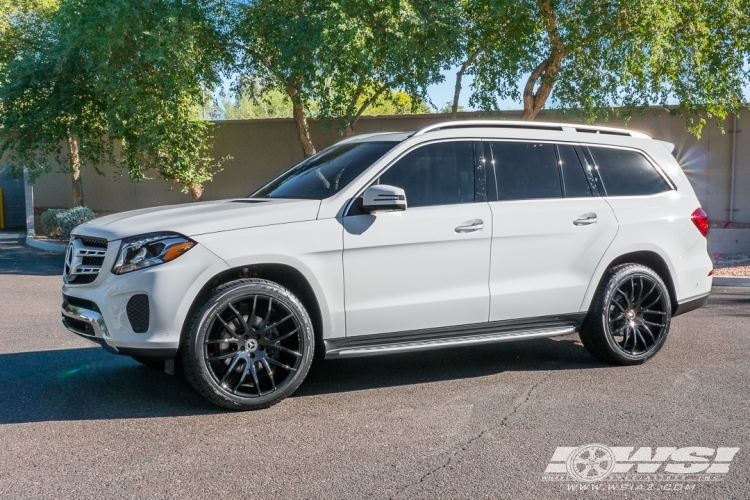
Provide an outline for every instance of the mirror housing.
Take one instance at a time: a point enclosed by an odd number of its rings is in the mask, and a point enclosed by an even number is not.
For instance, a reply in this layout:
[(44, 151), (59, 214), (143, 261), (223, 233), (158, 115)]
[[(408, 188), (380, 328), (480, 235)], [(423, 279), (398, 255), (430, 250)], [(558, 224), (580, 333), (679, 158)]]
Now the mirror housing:
[(371, 213), (377, 211), (401, 211), (406, 210), (407, 204), (404, 190), (398, 187), (380, 184), (371, 186), (364, 191), (362, 209), (366, 213)]

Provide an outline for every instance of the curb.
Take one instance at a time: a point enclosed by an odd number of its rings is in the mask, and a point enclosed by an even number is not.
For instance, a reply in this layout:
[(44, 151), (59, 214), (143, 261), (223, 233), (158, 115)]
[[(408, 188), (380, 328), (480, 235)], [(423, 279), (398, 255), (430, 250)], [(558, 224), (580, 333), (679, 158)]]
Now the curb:
[(28, 246), (38, 249), (47, 251), (51, 251), (61, 253), (67, 253), (67, 245), (36, 240), (31, 232), (28, 232), (25, 241)]
[(713, 277), (713, 286), (718, 286), (741, 287), (750, 287), (750, 277)]

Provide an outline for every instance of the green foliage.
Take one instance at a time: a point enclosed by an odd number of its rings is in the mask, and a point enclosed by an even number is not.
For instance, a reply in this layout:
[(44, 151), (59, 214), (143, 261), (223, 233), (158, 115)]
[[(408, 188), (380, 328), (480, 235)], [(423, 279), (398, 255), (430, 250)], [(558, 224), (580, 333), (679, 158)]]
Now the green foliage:
[(145, 179), (149, 170), (193, 193), (219, 169), (220, 161), (210, 157), (210, 122), (192, 119), (192, 107), (201, 101), (201, 88), (219, 85), (219, 69), (227, 60), (226, 52), (216, 47), (220, 36), (214, 16), (222, 10), (220, 3), (176, 0), (67, 0), (36, 32), (26, 34), (31, 41), (20, 46), (3, 69), (0, 79), (8, 83), (0, 87), (0, 152), (9, 151), (17, 174), (23, 167), (28, 169), (32, 178), (48, 170), (50, 157), (64, 166), (72, 165), (74, 160), (65, 145), (70, 138), (78, 138), (80, 160), (97, 168), (108, 163), (121, 167), (135, 180)]
[(57, 221), (57, 215), (64, 211), (64, 209), (48, 209), (42, 213), (40, 220), (42, 229), (45, 235), (54, 238), (60, 237), (61, 231), (60, 227)]
[(41, 218), (41, 222), (42, 228), (45, 234), (50, 237), (68, 239), (71, 233), (74, 228), (95, 218), (94, 212), (87, 207), (80, 206), (69, 209), (49, 209), (42, 213)]
[[(288, 96), (277, 90), (269, 90), (254, 99), (245, 94), (240, 95), (231, 100), (226, 98), (220, 101), (218, 109), (212, 109), (212, 117), (229, 120), (244, 119), (283, 118), (293, 117), (291, 101)], [(402, 91), (393, 91), (364, 109), (363, 115), (374, 115), (419, 114), (432, 112), (431, 108), (422, 100), (413, 98)], [(307, 104), (309, 115), (315, 118), (318, 114), (318, 103), (313, 101)]]
[[(665, 105), (676, 101), (680, 105), (670, 112), (686, 115), (690, 131), (699, 134), (704, 122), (701, 112), (720, 120), (738, 109), (741, 98), (737, 92), (748, 80), (747, 66), (749, 30), (747, 21), (750, 4), (745, 0), (721, 0), (717, 2), (638, 0), (469, 0), (464, 11), (474, 13), (467, 47), (482, 45), (485, 51), (468, 72), (474, 74), (474, 93), (469, 102), (486, 110), (497, 110), (497, 98), (523, 101), (530, 118), (544, 105), (550, 95), (559, 107), (568, 108), (588, 122), (606, 118), (615, 106), (622, 107), (621, 113), (626, 117), (652, 104)], [(519, 88), (518, 82), (530, 74), (526, 89)]]

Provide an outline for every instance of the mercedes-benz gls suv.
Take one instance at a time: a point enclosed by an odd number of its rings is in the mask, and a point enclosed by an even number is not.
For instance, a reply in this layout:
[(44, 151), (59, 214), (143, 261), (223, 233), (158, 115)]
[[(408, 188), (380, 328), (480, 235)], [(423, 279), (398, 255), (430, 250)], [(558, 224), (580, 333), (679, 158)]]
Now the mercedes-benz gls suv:
[(672, 317), (705, 304), (712, 284), (712, 263), (707, 250), (708, 221), (689, 182), (671, 152), (673, 146), (633, 131), (566, 124), (496, 121), (467, 121), (432, 125), (412, 133), (383, 133), (349, 138), (298, 164), (246, 198), (153, 208), (107, 216), (78, 227), (72, 236), (64, 270), (62, 321), (69, 330), (147, 364), (181, 365), (186, 377), (203, 396), (226, 409), (258, 409), (274, 404), (295, 392), (307, 374), (315, 351), (327, 358), (373, 355), (564, 335), (578, 332), (587, 351), (606, 363), (629, 365), (643, 363), (659, 351), (667, 339)]

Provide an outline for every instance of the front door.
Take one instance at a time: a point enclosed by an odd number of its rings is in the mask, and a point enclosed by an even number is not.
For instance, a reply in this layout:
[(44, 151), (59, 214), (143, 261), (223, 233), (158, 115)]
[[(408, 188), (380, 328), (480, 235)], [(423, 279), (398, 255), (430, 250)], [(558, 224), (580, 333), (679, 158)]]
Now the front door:
[(377, 182), (404, 188), (408, 208), (404, 211), (369, 214), (352, 214), (344, 217), (344, 267), (346, 320), (347, 336), (352, 336), (426, 329), (487, 322), (489, 310), (489, 275), (492, 216), (488, 203), (475, 191), (474, 143), (470, 141), (435, 142), (418, 148), (408, 153), (382, 174)]

